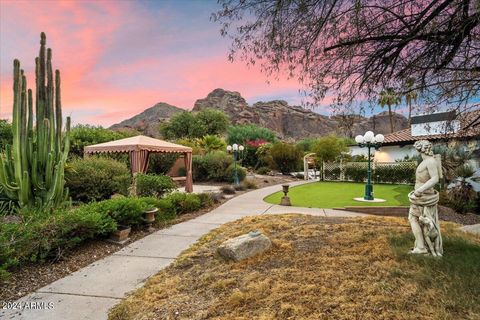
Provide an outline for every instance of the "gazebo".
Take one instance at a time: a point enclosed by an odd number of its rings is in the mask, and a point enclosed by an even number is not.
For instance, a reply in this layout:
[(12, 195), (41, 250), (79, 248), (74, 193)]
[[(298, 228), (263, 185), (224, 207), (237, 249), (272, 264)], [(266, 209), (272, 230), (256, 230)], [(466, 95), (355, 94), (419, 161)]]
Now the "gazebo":
[(133, 137), (127, 138), (84, 147), (84, 154), (107, 153), (128, 153), (130, 158), (130, 162), (132, 174), (139, 173), (145, 173), (148, 167), (149, 157), (149, 153), (183, 153), (184, 157), (186, 172), (186, 179), (185, 192), (193, 192), (192, 167), (192, 149), (188, 147), (149, 137), (141, 135)]

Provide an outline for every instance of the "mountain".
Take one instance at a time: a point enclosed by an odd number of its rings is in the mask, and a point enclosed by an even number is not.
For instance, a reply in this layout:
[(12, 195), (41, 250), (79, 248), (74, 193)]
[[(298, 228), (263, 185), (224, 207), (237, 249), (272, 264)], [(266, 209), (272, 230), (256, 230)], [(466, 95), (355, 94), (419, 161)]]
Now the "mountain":
[[(237, 92), (228, 91), (221, 89), (215, 89), (204, 98), (196, 101), (192, 111), (198, 111), (209, 107), (223, 110), (230, 118), (233, 124), (245, 124), (250, 123), (259, 125), (270, 129), (278, 133), (279, 137), (299, 139), (306, 137), (310, 137), (321, 136), (329, 134), (337, 134), (352, 137), (358, 134), (364, 134), (367, 130), (372, 130), (376, 133), (380, 133), (385, 134), (390, 132), (388, 112), (384, 112), (369, 118), (357, 115), (339, 116), (327, 116), (319, 114), (298, 106), (290, 106), (286, 101), (278, 100), (266, 102), (257, 102), (250, 106), (242, 96)], [(404, 116), (394, 113), (394, 131), (408, 128), (408, 122)]]
[[(327, 116), (316, 113), (298, 106), (291, 106), (284, 100), (275, 100), (267, 102), (259, 102), (249, 105), (239, 92), (215, 89), (204, 98), (196, 101), (192, 110), (196, 112), (206, 108), (214, 108), (224, 111), (230, 118), (233, 124), (254, 124), (274, 130), (280, 138), (302, 139), (308, 137), (316, 137), (331, 134), (353, 137), (358, 134), (363, 134), (369, 130), (379, 133), (385, 134), (390, 132), (388, 112), (383, 112), (370, 118), (357, 115), (337, 116)], [(160, 103), (129, 119), (110, 127), (114, 129), (127, 127), (135, 129), (145, 134), (158, 137), (158, 124), (169, 119), (174, 114), (185, 110), (164, 103)], [(409, 123), (404, 116), (394, 113), (395, 131), (407, 128)]]
[(112, 129), (129, 128), (134, 129), (146, 135), (157, 137), (159, 136), (158, 127), (159, 123), (168, 120), (172, 115), (180, 112), (184, 112), (185, 110), (172, 105), (166, 103), (160, 102), (129, 119), (123, 121), (110, 127)]

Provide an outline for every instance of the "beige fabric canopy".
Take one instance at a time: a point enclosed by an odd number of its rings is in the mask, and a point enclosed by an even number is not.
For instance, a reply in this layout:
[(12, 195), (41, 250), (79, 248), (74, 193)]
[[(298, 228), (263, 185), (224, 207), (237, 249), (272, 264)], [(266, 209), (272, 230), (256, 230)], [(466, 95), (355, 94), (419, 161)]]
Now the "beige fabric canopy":
[(185, 189), (188, 193), (193, 191), (192, 169), (192, 149), (188, 147), (149, 137), (141, 135), (133, 137), (127, 138), (84, 147), (84, 154), (107, 153), (129, 153), (132, 173), (145, 173), (148, 167), (148, 159), (150, 153), (183, 153), (185, 162), (186, 174), (186, 184)]

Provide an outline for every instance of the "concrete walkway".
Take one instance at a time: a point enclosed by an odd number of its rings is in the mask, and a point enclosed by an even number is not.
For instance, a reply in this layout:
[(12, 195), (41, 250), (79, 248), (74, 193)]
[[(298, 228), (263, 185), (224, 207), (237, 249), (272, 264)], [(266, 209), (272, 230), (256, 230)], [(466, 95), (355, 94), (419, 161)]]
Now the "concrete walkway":
[[(146, 279), (167, 266), (184, 250), (194, 243), (203, 235), (225, 223), (251, 215), (290, 213), (298, 213), (325, 216), (348, 217), (363, 215), (351, 212), (328, 209), (321, 209), (286, 207), (264, 203), (263, 198), (272, 193), (281, 190), (281, 184), (245, 193), (230, 200), (210, 212), (191, 220), (158, 231), (125, 247), (112, 255), (91, 264), (77, 271), (66, 277), (56, 281), (17, 301), (15, 306), (25, 310), (0, 310), (0, 319), (71, 320), (83, 319), (100, 320), (107, 318), (108, 310), (122, 300), (127, 293), (143, 285)], [(291, 183), (291, 186), (299, 185), (307, 182), (302, 181)]]

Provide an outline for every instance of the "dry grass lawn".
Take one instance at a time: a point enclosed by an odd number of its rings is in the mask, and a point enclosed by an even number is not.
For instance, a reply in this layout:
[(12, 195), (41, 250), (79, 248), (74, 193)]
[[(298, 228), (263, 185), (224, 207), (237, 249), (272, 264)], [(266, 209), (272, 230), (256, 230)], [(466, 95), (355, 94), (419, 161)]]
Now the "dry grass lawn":
[[(339, 219), (294, 215), (249, 217), (227, 224), (203, 237), (199, 242), (180, 256), (176, 263), (151, 278), (144, 287), (138, 290), (111, 311), (109, 320), (126, 319), (146, 320), (159, 319), (416, 319), (480, 319), (480, 238), (463, 234), (455, 230), (456, 224), (443, 223), (446, 256), (440, 260), (435, 258), (413, 256), (405, 254), (414, 241), (406, 220), (398, 218), (369, 218)], [(216, 252), (216, 247), (223, 241), (252, 230), (260, 230), (271, 238), (273, 245), (269, 251), (259, 256), (240, 262), (224, 261)]]

